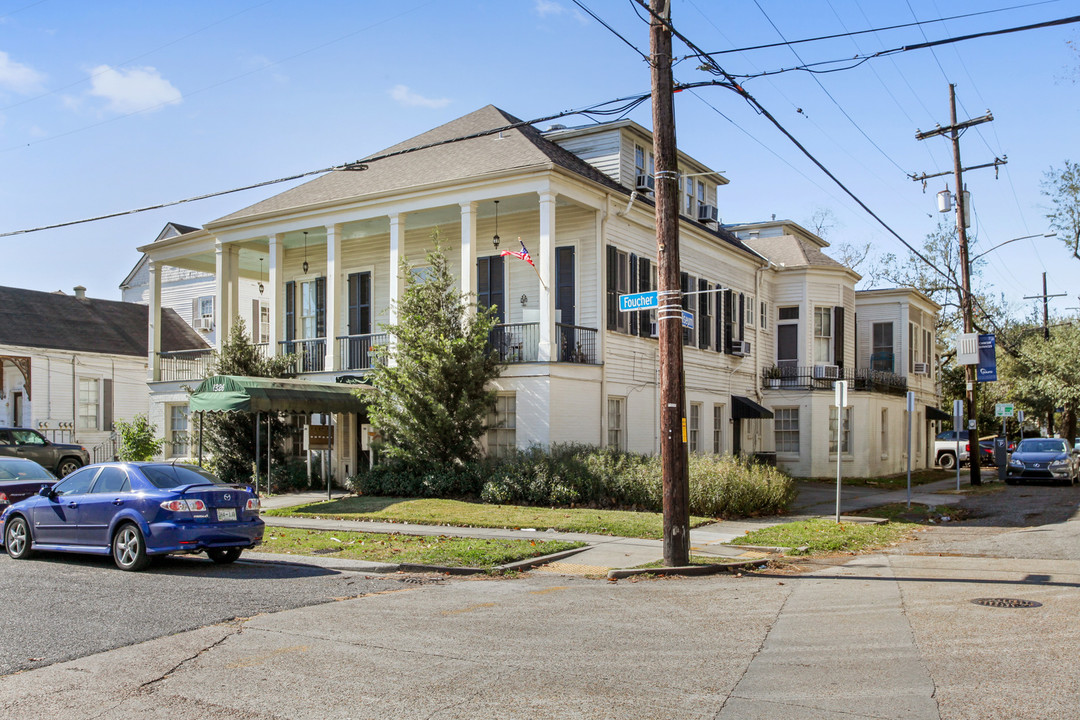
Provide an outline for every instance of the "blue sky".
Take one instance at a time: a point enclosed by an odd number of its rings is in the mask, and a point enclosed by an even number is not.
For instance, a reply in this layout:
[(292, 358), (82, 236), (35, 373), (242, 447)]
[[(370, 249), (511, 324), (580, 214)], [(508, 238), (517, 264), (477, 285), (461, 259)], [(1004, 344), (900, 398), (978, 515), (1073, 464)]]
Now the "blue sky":
[[(395, 4), (352, 1), (222, 0), (173, 3), (0, 0), (0, 233), (161, 203), (355, 160), (490, 103), (526, 120), (649, 90), (649, 69), (635, 51), (568, 0), (401, 0)], [(918, 245), (938, 221), (935, 195), (951, 178), (931, 180), (925, 192), (905, 175), (951, 169), (950, 143), (940, 138), (917, 142), (914, 133), (948, 122), (948, 82), (956, 82), (961, 120), (992, 110), (996, 120), (966, 133), (962, 147), (965, 166), (1009, 156), (997, 179), (992, 168), (965, 176), (974, 199), (976, 252), (1011, 238), (1048, 231), (1040, 182), (1046, 169), (1079, 158), (1080, 58), (1080, 25), (1069, 25), (903, 53), (870, 61), (857, 68), (818, 76), (796, 71), (743, 82), (746, 88), (834, 173), (907, 240)], [(726, 54), (718, 58), (728, 72), (748, 74), (852, 56), (936, 39), (1080, 15), (1080, 0), (1046, 2), (910, 0), (746, 0), (673, 0), (673, 21), (693, 42), (710, 51), (874, 28), (1020, 5), (1027, 7), (974, 17), (795, 46)], [(836, 219), (830, 242), (873, 243), (876, 251), (903, 254), (903, 248), (733, 92), (716, 87), (678, 94), (676, 112), (679, 147), (729, 177), (718, 207), (724, 222), (759, 221), (774, 215), (808, 224), (815, 211), (830, 210)], [(196, 226), (287, 188), (283, 185), (91, 224), (0, 239), (0, 285), (66, 291), (82, 283), (94, 297), (119, 298), (118, 285), (139, 257), (134, 248), (153, 239), (168, 220)], [(1020, 241), (990, 253), (984, 279), (1013, 303), (1041, 291), (1041, 272), (1047, 271), (1050, 291), (1069, 293), (1053, 307), (1077, 306), (1079, 264), (1055, 238)], [(581, 0), (630, 42), (647, 52), (649, 31), (628, 0)], [(692, 58), (676, 64), (677, 82), (711, 80)], [(629, 116), (649, 127), (648, 104)], [(679, 58), (690, 51), (676, 42)]]

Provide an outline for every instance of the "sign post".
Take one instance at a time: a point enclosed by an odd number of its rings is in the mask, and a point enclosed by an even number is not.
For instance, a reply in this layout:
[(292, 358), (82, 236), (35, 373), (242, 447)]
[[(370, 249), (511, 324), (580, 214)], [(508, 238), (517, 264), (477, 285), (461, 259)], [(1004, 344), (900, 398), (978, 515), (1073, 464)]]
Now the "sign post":
[(843, 428), (844, 418), (844, 410), (847, 404), (848, 382), (841, 380), (834, 383), (835, 395), (835, 404), (837, 408), (837, 473), (835, 522), (840, 523), (841, 499), (841, 473)]
[(962, 399), (955, 399), (953, 405), (953, 421), (954, 433), (956, 441), (956, 453), (954, 457), (956, 458), (957, 489), (958, 493), (960, 489), (960, 461), (959, 463), (960, 453), (959, 449), (960, 441), (960, 428), (962, 427), (964, 414), (964, 405)]
[(907, 394), (907, 444), (907, 506), (910, 510), (911, 502), (911, 477), (912, 455), (912, 420), (914, 412), (915, 402), (915, 395), (914, 391), (908, 391)]

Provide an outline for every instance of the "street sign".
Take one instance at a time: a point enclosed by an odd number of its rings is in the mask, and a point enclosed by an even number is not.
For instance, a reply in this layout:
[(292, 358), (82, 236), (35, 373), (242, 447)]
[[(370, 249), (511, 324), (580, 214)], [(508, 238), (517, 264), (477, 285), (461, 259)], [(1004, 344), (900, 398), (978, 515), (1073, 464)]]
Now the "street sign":
[(1023, 423), (1025, 418), (1024, 413), (1024, 411), (1020, 410), (1022, 411), (1017, 411), (1017, 416), (1018, 422), (1022, 424)]
[(1014, 417), (1014, 404), (997, 403), (995, 407), (995, 417)]
[(689, 330), (693, 330), (695, 325), (694, 320), (694, 316), (690, 311), (682, 310), (682, 327)]
[(847, 407), (848, 403), (848, 385), (847, 381), (838, 381), (834, 383), (835, 399), (834, 405), (840, 408)]
[(658, 308), (658, 291), (619, 295), (619, 310), (624, 312), (637, 311)]

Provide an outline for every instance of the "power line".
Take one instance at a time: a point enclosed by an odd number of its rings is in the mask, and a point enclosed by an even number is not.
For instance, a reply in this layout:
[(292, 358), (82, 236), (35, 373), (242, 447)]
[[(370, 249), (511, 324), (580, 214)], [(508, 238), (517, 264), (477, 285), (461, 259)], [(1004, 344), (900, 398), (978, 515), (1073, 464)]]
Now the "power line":
[[(569, 110), (530, 120), (516, 122), (471, 134), (367, 157), (361, 160), (305, 172), (285, 177), (167, 202), (66, 222), (0, 233), (0, 238), (77, 225), (146, 212), (296, 180), (333, 171), (359, 171), (368, 169), (366, 164), (440, 146), (488, 136), (522, 127), (573, 115), (600, 116), (625, 113), (647, 100), (652, 94), (647, 93), (615, 99), (595, 104), (582, 109)], [(623, 103), (613, 108), (606, 107), (615, 103)]]
[[(875, 149), (901, 172), (906, 174), (904, 169), (876, 143), (848, 113), (815, 75), (813, 79), (819, 87), (840, 111), (844, 116), (855, 128)], [(758, 0), (754, 0), (755, 5), (780, 37), (786, 41), (786, 39), (783, 34), (762, 7)], [(795, 48), (788, 45), (791, 51), (801, 63), (805, 63)]]
[[(813, 74), (825, 74), (853, 69), (873, 59), (900, 53), (926, 49), (931, 50), (935, 47), (1000, 35), (1058, 26), (1080, 22), (1080, 15), (1063, 18), (1033, 24), (977, 33), (896, 47), (870, 54), (834, 60), (821, 61), (790, 67), (750, 74), (734, 73), (723, 73), (729, 77), (747, 80), (801, 70)], [(814, 69), (822, 66), (839, 64), (847, 62), (846, 66), (827, 69)], [(943, 74), (948, 77), (942, 68)]]
[(713, 58), (709, 57), (697, 46), (673, 26), (669, 20), (658, 15), (641, 0), (635, 1), (646, 8), (653, 17), (668, 27), (670, 31), (691, 49), (700, 54), (717, 72), (725, 77), (726, 82), (708, 82), (691, 84), (683, 87), (693, 87), (715, 85), (732, 89), (743, 97), (745, 101), (755, 108), (779, 130), (809, 159), (861, 207), (866, 212), (891, 234), (895, 237), (911, 252), (935, 271), (951, 282), (950, 278), (933, 263), (894, 230), (831, 172), (804, 146), (758, 101), (735, 81)]
[(645, 53), (596, 14), (583, 3), (579, 0), (572, 0), (576, 5), (607, 29), (624, 43), (632, 49), (643, 58), (646, 62), (650, 62), (649, 56)]
[(843, 38), (869, 33), (873, 33), (922, 25), (995, 13), (1028, 8), (1060, 1), (1061, 0), (1045, 0), (1039, 2), (959, 15), (933, 20), (919, 21), (908, 23), (856, 31), (847, 31), (845, 27), (845, 32), (803, 39), (756, 45), (713, 52), (704, 54), (696, 53), (686, 57), (696, 57), (713, 56), (754, 50), (796, 45), (824, 40)]

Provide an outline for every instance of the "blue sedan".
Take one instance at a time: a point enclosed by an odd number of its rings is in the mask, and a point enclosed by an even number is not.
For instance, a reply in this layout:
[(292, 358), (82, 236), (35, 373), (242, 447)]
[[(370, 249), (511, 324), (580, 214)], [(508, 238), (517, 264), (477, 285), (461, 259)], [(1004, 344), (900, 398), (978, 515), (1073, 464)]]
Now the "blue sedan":
[(105, 463), (82, 467), (51, 487), (42, 486), (37, 495), (8, 506), (0, 516), (0, 540), (10, 557), (23, 560), (38, 550), (110, 555), (121, 570), (143, 570), (154, 555), (205, 552), (214, 563), (230, 563), (238, 559), (243, 549), (260, 544), (264, 529), (258, 495), (247, 486), (228, 484), (199, 467), (181, 464), (143, 463)]

